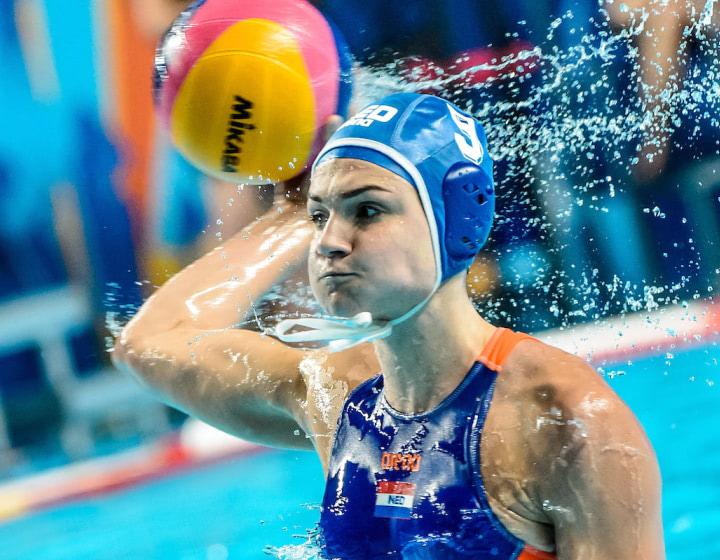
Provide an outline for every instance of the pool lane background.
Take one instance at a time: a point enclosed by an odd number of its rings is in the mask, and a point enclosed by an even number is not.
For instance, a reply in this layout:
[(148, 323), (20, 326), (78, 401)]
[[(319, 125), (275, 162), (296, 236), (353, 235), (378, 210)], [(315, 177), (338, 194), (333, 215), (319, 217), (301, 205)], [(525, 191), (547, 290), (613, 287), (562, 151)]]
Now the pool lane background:
[[(324, 483), (319, 461), (313, 453), (271, 451), (234, 459), (138, 485), (119, 492), (92, 497), (39, 512), (0, 526), (0, 559), (154, 559), (171, 560), (186, 559), (221, 560), (226, 558), (256, 560), (270, 558), (262, 552), (266, 545), (300, 544), (302, 540), (293, 535), (303, 535), (317, 523), (318, 510), (306, 506), (320, 502)], [(664, 480), (663, 516), (668, 560), (703, 560), (720, 556), (720, 348), (717, 343), (689, 351), (634, 360), (604, 371), (626, 372), (607, 380), (636, 413), (656, 448)]]

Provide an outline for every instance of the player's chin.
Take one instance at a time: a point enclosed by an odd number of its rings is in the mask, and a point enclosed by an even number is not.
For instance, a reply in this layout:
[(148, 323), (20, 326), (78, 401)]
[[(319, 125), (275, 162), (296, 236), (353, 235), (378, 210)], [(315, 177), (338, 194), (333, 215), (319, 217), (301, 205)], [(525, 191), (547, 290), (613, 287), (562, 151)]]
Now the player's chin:
[(364, 307), (362, 298), (360, 298), (355, 294), (350, 293), (346, 290), (328, 289), (326, 288), (315, 294), (318, 301), (327, 314), (337, 317), (345, 318), (349, 318), (363, 311), (368, 311)]
[(356, 305), (351, 305), (346, 302), (338, 301), (340, 299), (332, 295), (326, 299), (319, 302), (327, 314), (334, 317), (345, 318), (349, 318), (361, 311)]

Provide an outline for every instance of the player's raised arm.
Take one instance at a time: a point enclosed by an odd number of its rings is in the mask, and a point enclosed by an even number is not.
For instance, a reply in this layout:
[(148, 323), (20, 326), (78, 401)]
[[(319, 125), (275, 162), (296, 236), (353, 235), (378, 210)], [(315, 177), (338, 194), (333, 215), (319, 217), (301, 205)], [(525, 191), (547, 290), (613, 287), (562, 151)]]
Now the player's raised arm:
[(117, 339), (113, 359), (120, 368), (133, 374), (142, 384), (151, 389), (164, 401), (233, 433), (255, 439), (249, 427), (257, 422), (241, 422), (238, 415), (251, 399), (263, 397), (287, 414), (292, 408), (292, 399), (300, 399), (303, 393), (298, 370), (301, 353), (266, 339), (258, 333), (231, 327), (242, 323), (251, 311), (252, 301), (260, 299), (267, 290), (304, 261), (307, 243), (306, 226), (300, 212), (287, 207), (284, 216), (276, 212), (275, 224), (256, 222), (264, 227), (274, 227), (273, 239), (266, 240), (258, 228), (249, 227), (223, 245), (193, 263), (171, 279), (149, 298)]
[(187, 267), (161, 287), (146, 302), (117, 339), (113, 358), (116, 364), (158, 395), (162, 400), (219, 428), (249, 440), (277, 446), (309, 447), (308, 440), (295, 434), (298, 429), (313, 433), (322, 433), (333, 427), (334, 418), (315, 417), (314, 393), (320, 387), (340, 396), (372, 372), (374, 358), (370, 349), (357, 349), (347, 355), (328, 356), (324, 351), (303, 351), (291, 348), (258, 332), (232, 327), (241, 325), (253, 315), (253, 304), (284, 278), (306, 264), (309, 239), (312, 234), (303, 207), (285, 201), (277, 205), (268, 214), (224, 244)]
[[(224, 430), (250, 440), (273, 445), (309, 447), (308, 440), (296, 435), (299, 430), (314, 434), (332, 433), (341, 399), (318, 406), (319, 388), (344, 398), (347, 389), (376, 371), (374, 358), (368, 348), (332, 358), (322, 351), (302, 352), (245, 327), (255, 314), (254, 304), (294, 272), (304, 276), (311, 230), (306, 215), (304, 197), (288, 189), (269, 212), (230, 240), (183, 270), (153, 294), (116, 341), (114, 361), (165, 401)], [(193, 3), (173, 24), (159, 44), (155, 59), (154, 95), (159, 122), (166, 128), (174, 144), (187, 160), (209, 175), (251, 188), (257, 184), (299, 181), (298, 174), (307, 169), (324, 138), (346, 113), (350, 95), (350, 57), (341, 37), (326, 18), (308, 2), (284, 0), (260, 3), (250, 0)]]

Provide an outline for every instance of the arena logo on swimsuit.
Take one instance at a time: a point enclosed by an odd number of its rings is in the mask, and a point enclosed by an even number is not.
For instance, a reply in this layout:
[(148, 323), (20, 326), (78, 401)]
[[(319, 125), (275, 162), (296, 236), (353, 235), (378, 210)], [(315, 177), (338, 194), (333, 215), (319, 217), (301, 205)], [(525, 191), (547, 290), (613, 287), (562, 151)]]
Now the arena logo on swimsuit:
[(244, 142), (243, 136), (246, 132), (256, 128), (254, 124), (247, 122), (241, 122), (251, 118), (251, 112), (250, 111), (253, 107), (253, 103), (236, 94), (231, 110), (225, 141), (225, 149), (223, 153), (222, 160), (223, 165), (222, 170), (225, 172), (235, 173), (240, 162), (239, 154), (243, 151), (239, 144)]
[(357, 125), (365, 127), (368, 127), (375, 122), (388, 122), (397, 114), (398, 110), (394, 107), (383, 105), (370, 105), (343, 124), (341, 128), (352, 125)]
[(416, 472), (420, 469), (421, 455), (417, 454), (409, 454), (387, 453), (388, 452), (382, 454), (381, 463), (382, 469), (387, 470), (399, 470)]

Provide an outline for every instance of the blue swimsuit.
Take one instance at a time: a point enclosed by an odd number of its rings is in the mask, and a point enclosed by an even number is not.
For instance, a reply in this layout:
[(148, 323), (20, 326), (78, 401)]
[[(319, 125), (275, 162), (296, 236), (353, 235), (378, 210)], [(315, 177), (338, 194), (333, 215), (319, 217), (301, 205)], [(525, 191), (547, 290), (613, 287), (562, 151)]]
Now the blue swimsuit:
[(419, 414), (403, 414), (392, 409), (385, 400), (381, 374), (360, 385), (346, 401), (340, 420), (330, 461), (320, 523), (320, 538), (326, 557), (346, 560), (395, 559), (399, 560), (442, 559), (508, 560), (555, 557), (528, 547), (504, 528), (493, 513), (487, 501), (480, 473), (480, 437), (491, 400), (496, 376), (512, 347), (527, 336), (504, 329), (498, 329), (481, 356), (455, 391), (433, 410)]

